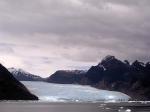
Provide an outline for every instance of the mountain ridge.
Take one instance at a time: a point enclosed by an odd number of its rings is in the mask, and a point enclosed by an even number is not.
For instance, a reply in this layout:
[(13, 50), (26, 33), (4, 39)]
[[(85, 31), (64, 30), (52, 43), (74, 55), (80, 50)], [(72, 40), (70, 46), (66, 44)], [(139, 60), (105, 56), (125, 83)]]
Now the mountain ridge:
[(17, 80), (22, 81), (44, 81), (45, 79), (37, 75), (32, 74), (23, 70), (24, 69), (16, 68), (11, 67), (13, 68), (8, 68), (8, 71), (13, 74), (13, 75)]
[[(96, 65), (91, 67), (86, 73), (79, 75), (81, 74), (78, 74), (79, 80), (75, 80), (74, 75), (72, 74), (65, 74), (65, 77), (62, 78), (64, 79), (55, 81), (63, 76), (62, 75), (64, 76), (64, 72), (63, 74), (56, 72), (49, 77), (47, 81), (49, 82), (56, 83), (66, 83), (67, 78), (68, 76), (66, 75), (70, 75), (69, 81), (70, 80), (72, 81), (68, 82), (67, 81), (67, 85), (68, 83), (72, 84), (75, 83), (83, 85), (90, 85), (93, 87), (101, 89), (116, 91), (122, 92), (132, 97), (133, 100), (150, 100), (150, 83), (149, 85), (150, 79), (150, 62), (144, 63), (137, 60), (130, 64), (129, 61), (125, 60), (126, 61), (122, 61), (118, 59), (114, 56), (108, 55), (110, 56), (106, 56), (101, 62)], [(58, 78), (53, 78), (53, 77), (57, 77)]]
[[(86, 71), (84, 70), (59, 70), (57, 71), (53, 74), (43, 80), (44, 81), (52, 83), (65, 84), (72, 84), (89, 85), (96, 88), (100, 89), (116, 91), (124, 93), (128, 95), (134, 100), (150, 100), (150, 83), (149, 85), (150, 79), (150, 62), (148, 62), (144, 63), (137, 60), (131, 63), (127, 60), (122, 61), (118, 59), (114, 56), (109, 55), (102, 59), (101, 62), (96, 65), (92, 66), (91, 67), (90, 69)], [(27, 74), (28, 74), (28, 72), (24, 72)], [(36, 76), (36, 75), (31, 74), (31, 75)], [(23, 71), (21, 70), (20, 70), (21, 72)]]
[(84, 78), (85, 71), (83, 70), (59, 70), (57, 71), (46, 79), (47, 82), (55, 83), (68, 84), (73, 83), (74, 84), (79, 82), (82, 78), (83, 76)]

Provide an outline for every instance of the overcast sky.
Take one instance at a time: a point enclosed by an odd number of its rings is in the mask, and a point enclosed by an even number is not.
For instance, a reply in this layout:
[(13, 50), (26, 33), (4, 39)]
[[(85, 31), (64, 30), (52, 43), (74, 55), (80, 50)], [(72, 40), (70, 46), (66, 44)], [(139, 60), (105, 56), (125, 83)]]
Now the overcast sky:
[(48, 76), (54, 72), (59, 69), (86, 69), (90, 66), (99, 62), (104, 57), (109, 54), (115, 56), (120, 59), (127, 59), (131, 61), (138, 59), (142, 61), (146, 61), (150, 60), (150, 0), (0, 0), (0, 62), (7, 67), (14, 67), (21, 68), (27, 71), (44, 77)]

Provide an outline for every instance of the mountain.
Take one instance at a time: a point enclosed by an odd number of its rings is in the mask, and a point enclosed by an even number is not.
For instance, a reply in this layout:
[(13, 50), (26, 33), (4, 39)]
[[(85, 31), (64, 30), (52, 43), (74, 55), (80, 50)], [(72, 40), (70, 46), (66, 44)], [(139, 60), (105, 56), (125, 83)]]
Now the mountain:
[(46, 81), (52, 83), (56, 83), (67, 84), (80, 83), (82, 78), (85, 77), (86, 71), (80, 70), (60, 70), (58, 71), (57, 71), (49, 77), (48, 77)]
[(87, 73), (86, 76), (89, 80), (93, 84), (97, 83), (102, 80), (106, 80), (106, 81), (111, 83), (112, 82), (119, 81), (117, 80), (121, 81), (124, 80), (125, 77), (124, 76), (125, 73), (128, 72), (129, 68), (129, 65), (117, 59), (113, 56), (106, 56), (99, 64), (90, 68)]
[[(61, 83), (65, 81), (67, 81), (69, 82), (67, 83), (71, 83), (75, 82), (79, 84), (90, 85), (97, 88), (107, 90), (117, 91), (122, 92), (130, 96), (134, 100), (150, 100), (150, 62), (147, 62), (146, 64), (137, 60), (135, 61), (131, 64), (126, 60), (124, 61), (122, 61), (118, 59), (114, 56), (108, 55), (110, 56), (106, 56), (98, 65), (94, 66), (91, 67), (88, 71), (83, 74), (78, 74), (78, 81), (76, 81), (75, 74), (76, 73), (69, 73), (61, 72), (57, 72), (51, 76), (50, 75), (49, 80), (53, 80), (53, 82), (57, 83)], [(65, 76), (62, 81), (62, 76)], [(68, 81), (68, 80), (68, 76), (69, 78), (70, 81)], [(58, 78), (53, 78), (53, 77), (57, 77)], [(58, 79), (60, 80), (55, 80)]]
[(41, 77), (36, 75), (34, 75), (25, 71), (21, 69), (12, 68), (8, 68), (8, 71), (13, 74), (13, 75), (17, 80), (22, 81), (42, 81), (45, 80)]
[[(113, 56), (108, 56), (104, 59), (96, 66), (94, 67), (99, 67), (101, 68), (101, 72), (97, 70), (95, 70), (91, 67), (90, 69), (87, 73), (86, 76), (91, 85), (97, 88), (109, 90), (117, 91), (125, 93), (130, 96), (135, 100), (149, 100), (150, 98), (150, 83), (149, 85), (150, 79), (150, 74), (149, 63), (145, 64), (143, 62), (135, 61), (130, 65), (128, 61), (127, 60), (123, 62), (117, 59)], [(95, 74), (96, 73), (97, 73), (97, 77), (98, 79), (96, 81), (91, 78), (90, 76), (94, 76)], [(89, 74), (89, 71), (90, 71), (94, 71), (94, 72), (90, 72)]]
[(13, 76), (4, 66), (0, 64), (0, 100), (38, 100), (38, 97), (37, 97), (29, 92), (27, 88), (21, 83), (13, 77)]

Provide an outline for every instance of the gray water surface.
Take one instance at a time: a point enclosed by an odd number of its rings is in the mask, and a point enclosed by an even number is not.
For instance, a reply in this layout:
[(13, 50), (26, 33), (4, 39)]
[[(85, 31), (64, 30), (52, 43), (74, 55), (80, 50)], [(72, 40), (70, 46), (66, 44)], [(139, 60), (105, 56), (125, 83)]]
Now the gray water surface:
[(134, 103), (129, 102), (115, 103), (96, 103), (56, 103), (36, 102), (23, 102), (19, 101), (21, 102), (0, 102), (0, 112), (150, 112), (150, 103), (146, 103), (142, 102), (143, 103), (132, 102)]

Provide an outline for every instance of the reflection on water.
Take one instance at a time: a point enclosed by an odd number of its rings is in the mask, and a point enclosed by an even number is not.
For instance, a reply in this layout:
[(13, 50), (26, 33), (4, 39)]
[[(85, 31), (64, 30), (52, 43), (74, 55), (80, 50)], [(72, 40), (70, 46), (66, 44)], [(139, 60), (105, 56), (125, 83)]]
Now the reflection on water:
[(61, 103), (39, 102), (22, 102), (24, 101), (16, 102), (12, 102), (6, 101), (8, 102), (0, 102), (0, 112), (150, 112), (150, 103), (148, 102), (119, 102), (113, 103), (107, 102), (87, 103)]

